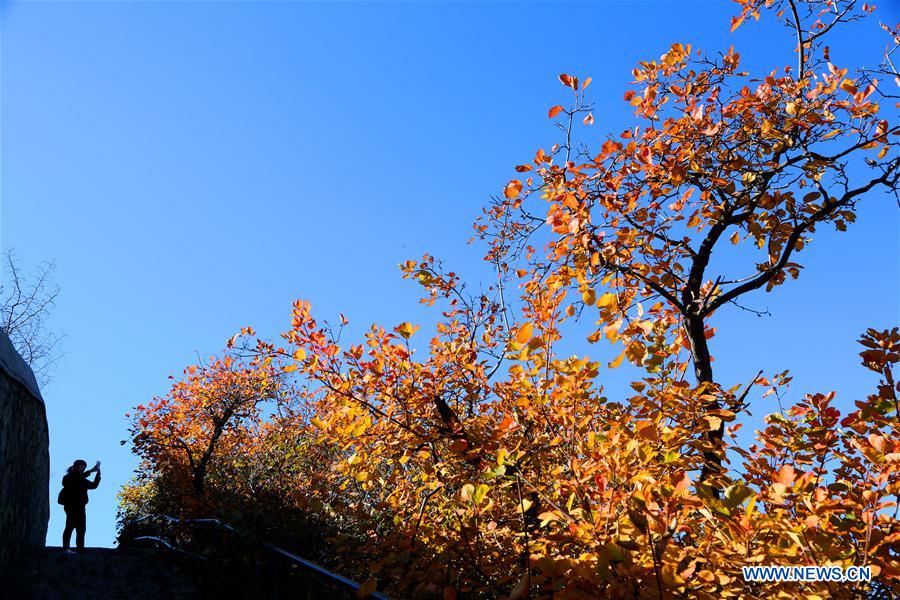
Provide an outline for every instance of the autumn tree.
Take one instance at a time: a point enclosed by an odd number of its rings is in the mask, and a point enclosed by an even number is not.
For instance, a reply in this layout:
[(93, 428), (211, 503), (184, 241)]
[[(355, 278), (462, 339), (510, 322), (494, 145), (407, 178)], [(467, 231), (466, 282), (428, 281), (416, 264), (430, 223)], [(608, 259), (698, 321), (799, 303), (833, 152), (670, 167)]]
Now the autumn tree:
[[(697, 51), (689, 44), (675, 43), (659, 60), (642, 62), (634, 71), (634, 86), (624, 97), (635, 108), (636, 125), (604, 141), (596, 153), (575, 145), (573, 129), (581, 114), (586, 125), (594, 120), (579, 78), (561, 74), (560, 81), (572, 90), (573, 104), (550, 108), (550, 116), (565, 115), (567, 139), (516, 170), (535, 173), (524, 182), (511, 180), (502, 199), (492, 206), (480, 233), (492, 243), (491, 257), (503, 264), (524, 259), (535, 281), (581, 292), (576, 311), (591, 307), (598, 311), (600, 327), (590, 339), (606, 336), (623, 344), (629, 361), (643, 366), (656, 360), (648, 348), (664, 328), (674, 344), (688, 347), (697, 384), (715, 384), (708, 339), (715, 333), (708, 322), (716, 310), (739, 303), (754, 290), (771, 290), (801, 273), (797, 255), (809, 245), (817, 230), (829, 225), (842, 232), (855, 220), (857, 204), (883, 190), (896, 195), (899, 161), (896, 152), (897, 125), (878, 115), (884, 93), (869, 72), (832, 63), (827, 42), (831, 32), (875, 9), (852, 2), (741, 0), (742, 10), (732, 22), (732, 31), (766, 7), (785, 21), (797, 41), (794, 62), (755, 77), (741, 68), (740, 55), (732, 48), (715, 56)], [(744, 246), (744, 272), (715, 272), (711, 259), (728, 243)], [(720, 472), (723, 422), (715, 419), (709, 435), (705, 476)], [(546, 255), (522, 250), (549, 228), (550, 246)], [(719, 399), (710, 399), (705, 408), (711, 416), (724, 407)], [(654, 326), (642, 318), (643, 307), (653, 305)], [(531, 197), (539, 195), (546, 204), (546, 217), (542, 216)]]
[(155, 473), (164, 472), (170, 480), (168, 484), (189, 492), (201, 506), (210, 501), (207, 491), (212, 461), (233, 462), (243, 455), (254, 442), (262, 425), (262, 414), (264, 405), (277, 403), (281, 393), (279, 382), (279, 371), (270, 360), (250, 359), (228, 353), (223, 357), (188, 367), (182, 379), (175, 381), (167, 394), (135, 409), (130, 430), (134, 451), (145, 463), (145, 469)]
[[(299, 465), (291, 478), (273, 478), (275, 492), (337, 527), (331, 547), (342, 572), (401, 597), (542, 598), (648, 597), (744, 598), (887, 597), (898, 590), (900, 423), (895, 367), (900, 358), (898, 329), (871, 329), (861, 337), (863, 365), (879, 376), (873, 393), (842, 415), (831, 394), (813, 393), (769, 416), (749, 447), (735, 438), (754, 401), (771, 396), (782, 399), (790, 373), (761, 374), (748, 382), (720, 382), (713, 374), (710, 347), (712, 315), (757, 290), (772, 290), (801, 272), (797, 257), (826, 225), (842, 230), (854, 221), (858, 203), (884, 191), (897, 193), (896, 127), (879, 114), (882, 93), (873, 73), (833, 65), (825, 44), (832, 31), (867, 16), (871, 8), (847, 2), (743, 1), (733, 28), (766, 10), (785, 20), (798, 47), (789, 64), (751, 79), (734, 50), (704, 55), (683, 42), (634, 69), (635, 87), (625, 94), (640, 122), (591, 151), (577, 137), (595, 121), (585, 92), (589, 79), (560, 75), (574, 100), (550, 109), (551, 119), (564, 114), (565, 140), (516, 168), (528, 178), (511, 181), (476, 226), (498, 279), (488, 291), (471, 295), (460, 276), (429, 255), (402, 264), (403, 276), (422, 285), (424, 303), (440, 310), (435, 332), (426, 339), (414, 324), (372, 325), (358, 343), (342, 342), (342, 329), (317, 319), (309, 302), (294, 302), (290, 325), (277, 343), (239, 335), (232, 350), (280, 381), (291, 418), (254, 416), (238, 453), (219, 442), (211, 450), (210, 464), (238, 463), (270, 439), (279, 450), (323, 448), (323, 454)], [(152, 459), (157, 478), (172, 469), (192, 475), (216, 428), (196, 409), (174, 412), (169, 401), (144, 408), (134, 434), (139, 450), (146, 431), (176, 432), (157, 437), (174, 463)], [(754, 582), (743, 579), (745, 565), (871, 566), (876, 582)], [(621, 353), (609, 363), (586, 356), (563, 356), (560, 347), (586, 334), (591, 342), (609, 340)], [(628, 395), (610, 399), (601, 385), (625, 359), (639, 370)], [(747, 264), (745, 273), (714, 273), (715, 258), (729, 241)], [(171, 399), (190, 407), (194, 397), (229, 398), (214, 378), (202, 377), (203, 394), (175, 392)]]

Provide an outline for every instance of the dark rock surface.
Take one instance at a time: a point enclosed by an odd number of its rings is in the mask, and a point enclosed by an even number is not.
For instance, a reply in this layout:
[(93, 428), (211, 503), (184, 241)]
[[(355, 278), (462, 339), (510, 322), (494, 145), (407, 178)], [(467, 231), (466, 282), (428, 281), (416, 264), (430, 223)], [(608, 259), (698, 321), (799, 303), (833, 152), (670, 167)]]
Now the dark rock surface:
[(42, 547), (45, 543), (49, 514), (49, 439), (45, 407), (31, 371), (14, 349), (5, 334), (0, 330), (0, 579), (11, 559), (27, 549)]

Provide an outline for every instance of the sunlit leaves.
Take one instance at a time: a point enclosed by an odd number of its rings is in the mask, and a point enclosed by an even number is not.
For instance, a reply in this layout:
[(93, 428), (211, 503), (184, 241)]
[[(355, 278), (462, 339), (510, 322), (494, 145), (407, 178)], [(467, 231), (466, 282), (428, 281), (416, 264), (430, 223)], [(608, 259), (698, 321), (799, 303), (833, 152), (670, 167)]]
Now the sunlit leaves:
[[(251, 340), (249, 327), (230, 340), (224, 358), (189, 367), (167, 395), (135, 409), (131, 432), (145, 480), (165, 482), (166, 503), (183, 513), (204, 516), (227, 498), (245, 508), (262, 497), (273, 501), (261, 530), (289, 515), (315, 513), (318, 524), (335, 529), (321, 553), (371, 590), (386, 585), (396, 597), (747, 597), (828, 597), (836, 589), (813, 582), (794, 587), (744, 582), (741, 566), (767, 564), (871, 565), (887, 578), (900, 577), (896, 564), (898, 470), (900, 466), (896, 364), (900, 359), (899, 330), (868, 330), (862, 337), (862, 363), (879, 379), (871, 396), (835, 407), (834, 394), (793, 395), (794, 405), (784, 399), (789, 373), (721, 383), (712, 371), (710, 317), (756, 290), (771, 290), (801, 273), (796, 258), (828, 224), (841, 231), (853, 223), (862, 193), (847, 198), (858, 177), (880, 177), (868, 189), (893, 186), (897, 126), (878, 114), (874, 85), (821, 55), (823, 75), (800, 77), (796, 68), (774, 68), (748, 78), (734, 49), (704, 54), (677, 42), (656, 58), (638, 63), (626, 98), (637, 122), (622, 132), (579, 139), (595, 117), (576, 76), (559, 75), (570, 100), (547, 111), (572, 136), (528, 154), (517, 171), (474, 229), (488, 244), (489, 281), (466, 284), (431, 255), (399, 265), (436, 317), (426, 336), (412, 323), (367, 328), (358, 339), (347, 340), (346, 316), (334, 327), (315, 318), (310, 302), (296, 301), (280, 346)], [(160, 487), (134, 485), (124, 494), (135, 507), (159, 502)], [(780, 0), (742, 0), (734, 29)], [(198, 460), (209, 447), (208, 472), (216, 493), (197, 491)], [(612, 378), (627, 377), (624, 394), (603, 391)], [(757, 357), (715, 354), (718, 360), (752, 363)], [(857, 586), (846, 592), (861, 597), (872, 590)], [(748, 422), (748, 407), (767, 417)], [(740, 273), (714, 271), (721, 266), (744, 268)]]

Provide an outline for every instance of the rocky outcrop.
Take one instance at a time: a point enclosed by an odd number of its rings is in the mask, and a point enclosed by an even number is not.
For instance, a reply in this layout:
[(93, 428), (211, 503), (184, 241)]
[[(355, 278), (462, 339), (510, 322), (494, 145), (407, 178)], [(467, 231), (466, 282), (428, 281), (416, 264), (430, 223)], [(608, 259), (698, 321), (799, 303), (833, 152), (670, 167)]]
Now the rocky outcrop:
[(45, 406), (32, 371), (13, 347), (5, 333), (0, 330), (0, 580), (11, 559), (27, 549), (44, 547), (49, 517), (49, 440)]

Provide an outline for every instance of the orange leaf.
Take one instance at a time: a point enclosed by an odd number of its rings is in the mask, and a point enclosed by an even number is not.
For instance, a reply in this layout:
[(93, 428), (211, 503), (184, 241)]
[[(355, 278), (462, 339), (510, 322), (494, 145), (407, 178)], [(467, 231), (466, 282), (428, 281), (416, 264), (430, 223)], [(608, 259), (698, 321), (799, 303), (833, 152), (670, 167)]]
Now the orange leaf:
[(555, 105), (549, 109), (548, 116), (548, 118), (553, 118), (565, 109), (560, 105)]
[(625, 356), (625, 351), (623, 351), (620, 355), (608, 364), (608, 368), (614, 369), (618, 367), (622, 362)]
[(533, 332), (533, 327), (532, 323), (524, 323), (518, 330), (515, 336), (517, 342), (521, 344), (525, 344), (531, 339)]
[(851, 94), (855, 94), (857, 92), (857, 88), (850, 79), (845, 79), (841, 82), (840, 87), (841, 89)]
[(782, 466), (775, 478), (775, 481), (785, 486), (789, 486), (795, 480), (796, 476), (794, 468), (791, 465), (787, 464)]
[(520, 193), (522, 189), (522, 183), (517, 180), (511, 180), (507, 185), (504, 191), (505, 198), (511, 199), (516, 198)]

